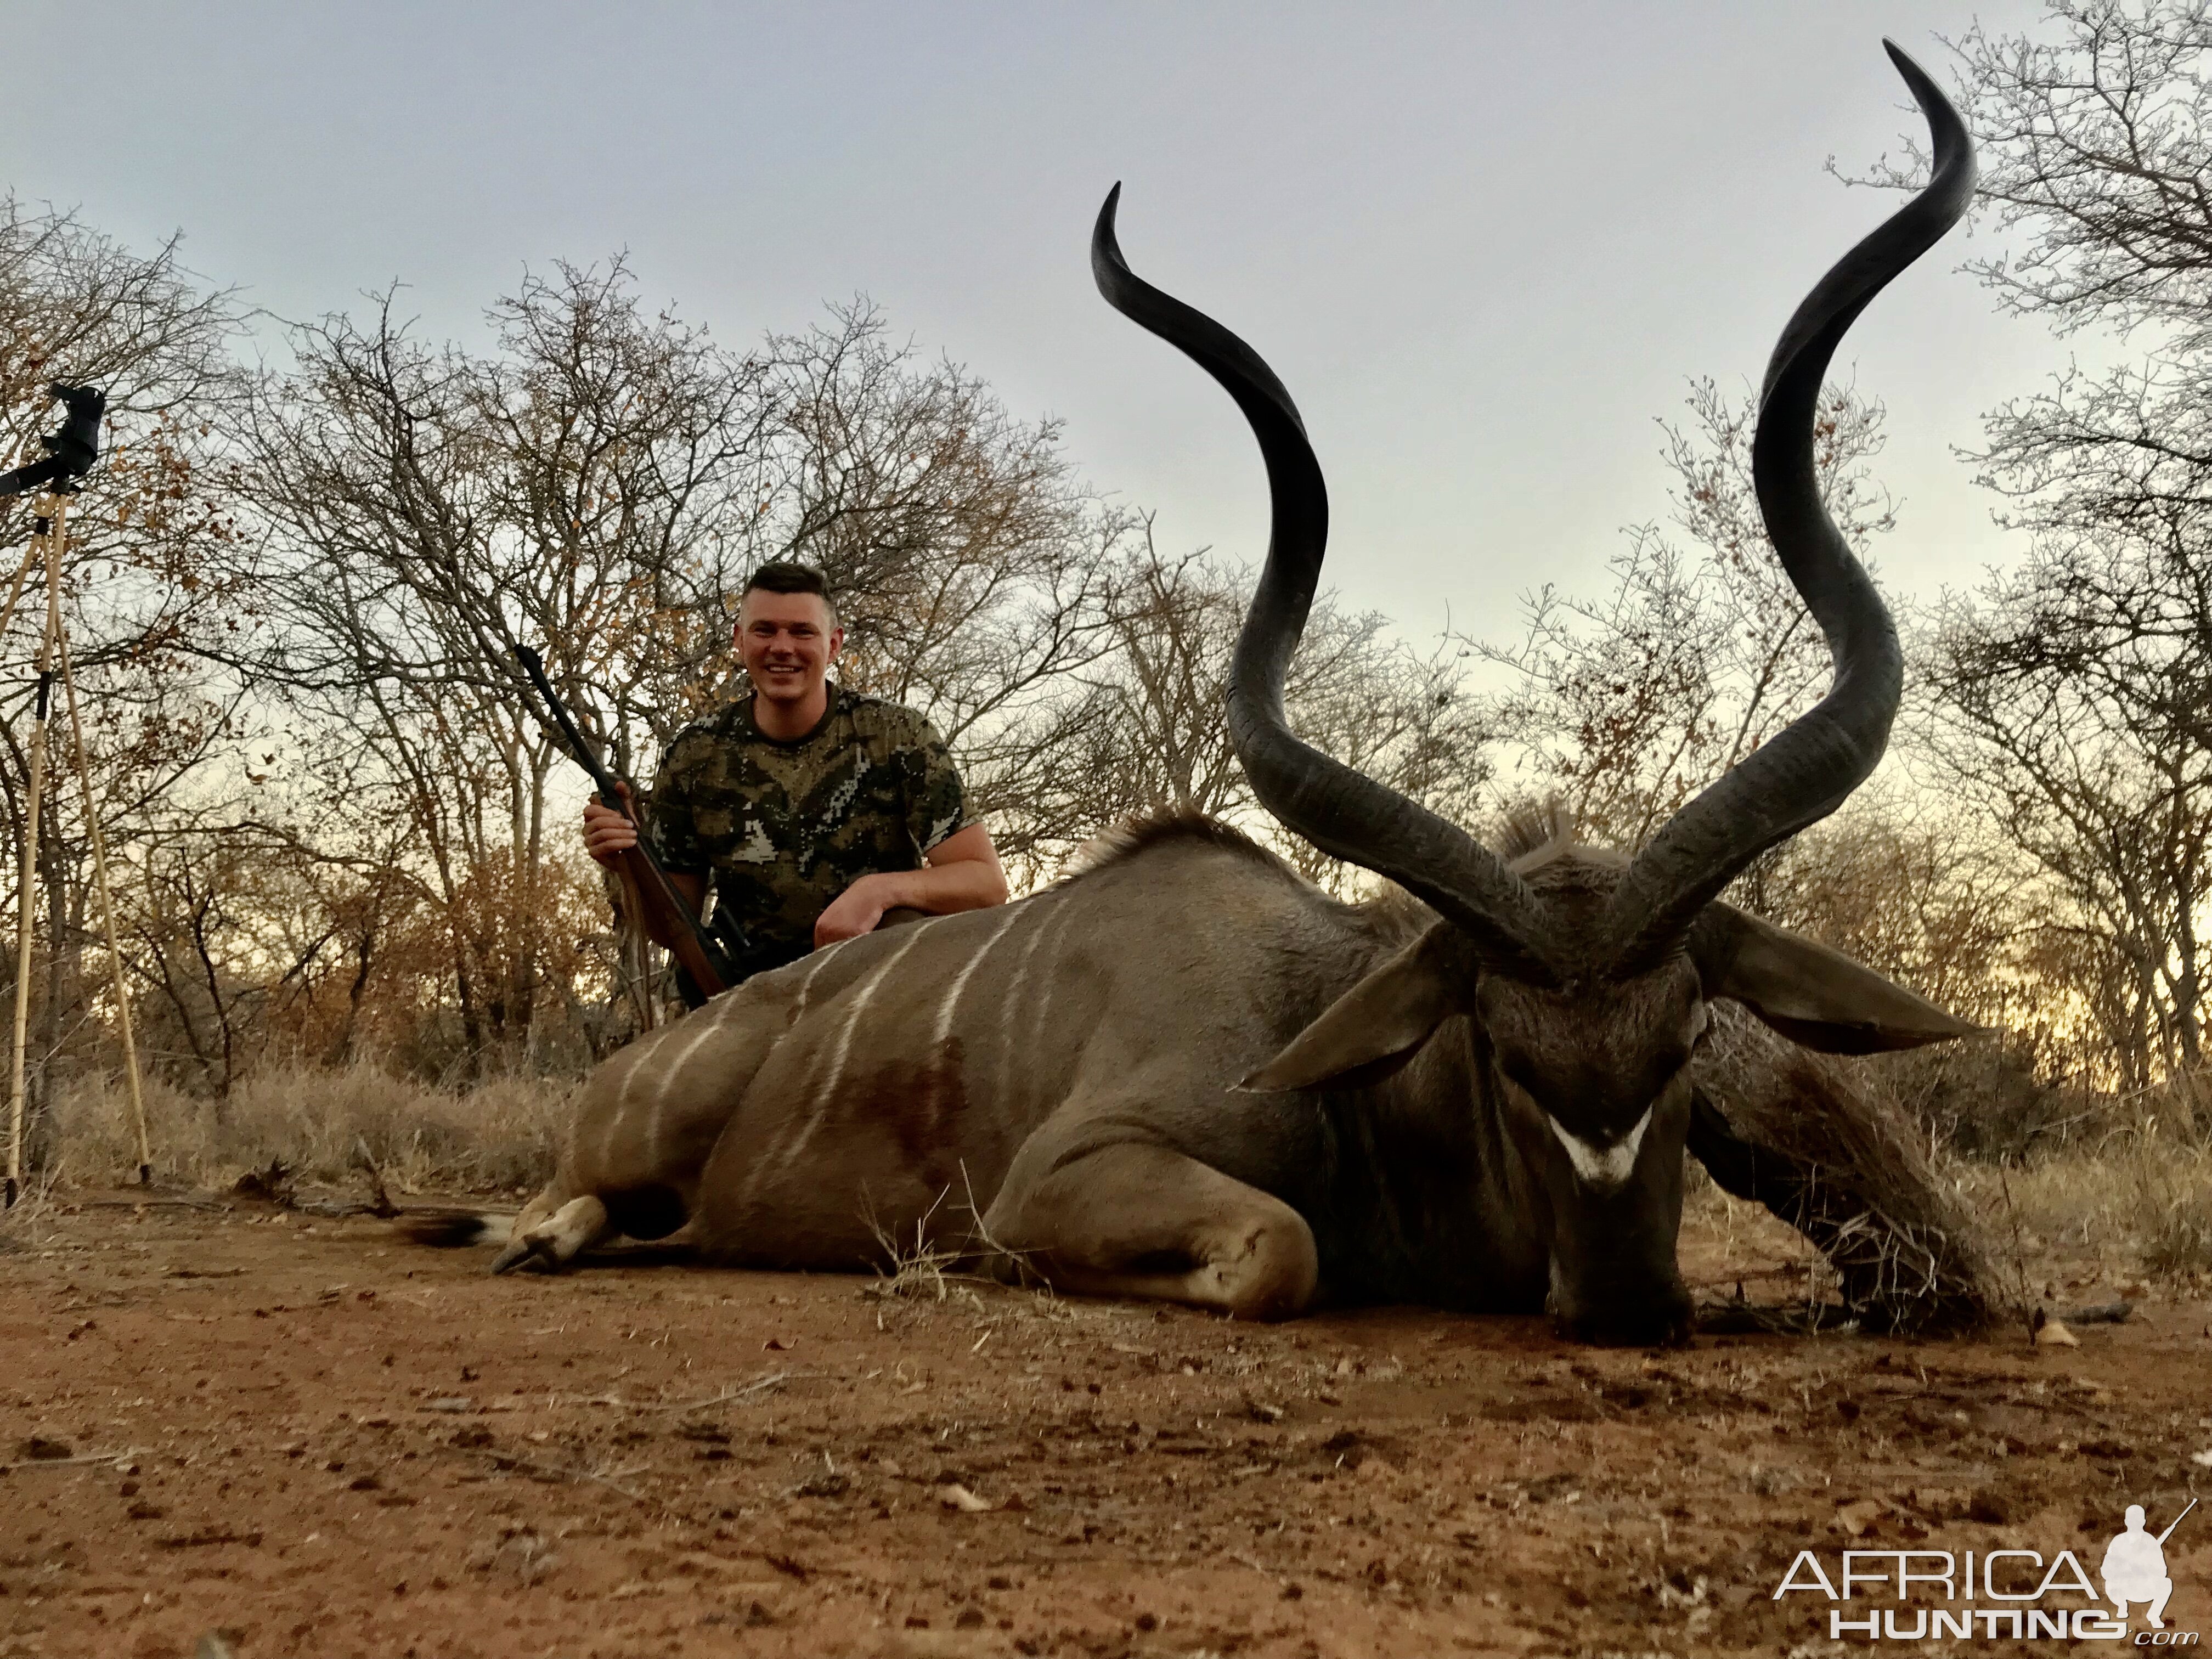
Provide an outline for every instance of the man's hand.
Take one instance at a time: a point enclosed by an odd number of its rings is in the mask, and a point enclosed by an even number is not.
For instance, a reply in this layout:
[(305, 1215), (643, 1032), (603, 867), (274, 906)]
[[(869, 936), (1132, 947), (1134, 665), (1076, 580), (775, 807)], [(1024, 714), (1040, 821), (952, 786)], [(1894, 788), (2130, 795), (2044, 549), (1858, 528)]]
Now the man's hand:
[(926, 866), (919, 871), (872, 873), (856, 879), (818, 916), (814, 934), (816, 949), (876, 929), (886, 911), (899, 907), (939, 915), (1002, 904), (1008, 899), (1007, 883), (986, 828), (975, 823), (951, 836), (925, 854)]
[[(622, 813), (603, 804), (596, 797), (584, 808), (583, 836), (587, 853), (604, 867), (618, 869), (623, 854), (639, 845), (636, 825)], [(637, 896), (643, 907), (641, 921), (649, 939), (662, 945), (675, 949), (679, 919), (665, 914), (665, 904), (654, 895), (642, 891)], [(705, 874), (671, 871), (665, 872), (671, 887), (695, 917), (701, 912), (706, 894), (707, 880)], [(617, 786), (625, 805), (634, 805), (630, 790), (625, 783)]]
[(817, 949), (874, 931), (890, 904), (883, 876), (872, 874), (855, 879), (817, 918), (814, 929), (814, 945)]
[[(637, 845), (638, 837), (635, 824), (623, 813), (604, 805), (595, 796), (585, 807), (583, 817), (583, 836), (587, 853), (600, 864), (612, 868), (623, 853)], [(625, 806), (635, 810), (628, 785), (617, 785)]]

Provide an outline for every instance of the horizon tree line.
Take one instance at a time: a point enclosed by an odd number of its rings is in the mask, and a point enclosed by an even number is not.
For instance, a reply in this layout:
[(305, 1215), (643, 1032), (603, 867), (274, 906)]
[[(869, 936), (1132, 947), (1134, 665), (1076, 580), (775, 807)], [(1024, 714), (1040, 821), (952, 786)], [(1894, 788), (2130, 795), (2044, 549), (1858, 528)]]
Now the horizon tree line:
[[(1221, 726), (1220, 691), (1249, 573), (1214, 552), (1162, 550), (1153, 521), (1084, 479), (1055, 422), (1020, 417), (973, 373), (899, 341), (865, 298), (738, 351), (641, 295), (625, 261), (552, 265), (490, 306), (483, 349), (425, 340), (388, 289), (363, 309), (289, 327), (286, 369), (242, 362), (243, 305), (191, 276), (176, 242), (137, 255), (76, 218), (0, 197), (0, 431), (19, 453), (49, 423), (42, 388), (60, 374), (109, 387), (112, 445), (73, 514), (64, 592), (147, 1054), (173, 1082), (220, 1097), (257, 1064), (373, 1060), (440, 1081), (586, 1065), (655, 1017), (665, 981), (571, 834), (581, 786), (524, 696), (510, 647), (530, 643), (616, 768), (643, 780), (680, 724), (741, 688), (727, 636), (733, 595), (758, 562), (794, 556), (822, 566), (843, 600), (846, 684), (921, 708), (950, 740), (1019, 887), (1048, 881), (1081, 842), (1133, 811), (1202, 811), (1231, 818), (1325, 885), (1364, 881), (1256, 813)], [(2021, 397), (1990, 414), (1974, 464), (2022, 549), (1974, 593), (1903, 605), (1912, 703), (1877, 787), (1746, 872), (1735, 901), (1838, 945), (1968, 1017), (2004, 1028), (2020, 1066), (2124, 1092), (2203, 1077), (2212, 824), (2212, 215), (2201, 188), (2212, 153), (2194, 90), (2212, 49), (2205, 4), (2067, 0), (2040, 39), (1970, 33), (1952, 64), (1984, 161), (1982, 206), (2013, 237), (2013, 257), (1973, 268), (2023, 325), (2112, 328), (2140, 347), (2138, 362)], [(1533, 592), (1512, 630), (1415, 645), (1382, 617), (1324, 601), (1309, 630), (1289, 700), (1308, 739), (1438, 811), (1480, 826), (1519, 794), (1559, 793), (1594, 837), (1632, 845), (1825, 685), (1826, 652), (1767, 548), (1747, 482), (1752, 402), (1698, 380), (1662, 440), (1671, 508), (1628, 535), (1601, 592)], [(52, 802), (36, 854), (33, 1067), (40, 1099), (112, 1064), (83, 826), (65, 796)], [(1881, 407), (1844, 386), (1825, 396), (1820, 465), (1832, 512), (1866, 552), (1897, 522), (1878, 479)], [(32, 619), (0, 643), (0, 787), (12, 860), (21, 847)], [(0, 543), (24, 544), (29, 502), (0, 502)], [(1905, 183), (1911, 156), (1860, 181)]]

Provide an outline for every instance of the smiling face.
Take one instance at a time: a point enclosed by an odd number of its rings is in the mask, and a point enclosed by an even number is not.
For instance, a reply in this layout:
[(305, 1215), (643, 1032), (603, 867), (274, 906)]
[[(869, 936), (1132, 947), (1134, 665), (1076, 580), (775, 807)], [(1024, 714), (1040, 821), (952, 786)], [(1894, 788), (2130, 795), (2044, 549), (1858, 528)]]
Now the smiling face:
[(1690, 1115), (1688, 1061), (1709, 1018), (1696, 969), (1679, 957), (1630, 979), (1554, 991), (1486, 974), (1476, 988), (1478, 1023), (1489, 1039), (1492, 1067), (1513, 1143), (1541, 1188), (1552, 1220), (1551, 1311), (1563, 1334), (1590, 1343), (1669, 1343), (1686, 1336), (1691, 1307), (1676, 1266), (1684, 1147)]
[(817, 593), (779, 593), (757, 587), (745, 593), (740, 605), (734, 639), (754, 690), (760, 698), (790, 709), (803, 708), (825, 696), (826, 672), (842, 647), (843, 635), (827, 602)]

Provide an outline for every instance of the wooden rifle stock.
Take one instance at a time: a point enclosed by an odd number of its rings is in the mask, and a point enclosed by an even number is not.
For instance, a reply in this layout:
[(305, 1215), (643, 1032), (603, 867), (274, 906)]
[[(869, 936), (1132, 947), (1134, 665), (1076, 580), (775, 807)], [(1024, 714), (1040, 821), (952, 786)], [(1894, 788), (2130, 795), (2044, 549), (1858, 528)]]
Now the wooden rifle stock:
[[(641, 919), (659, 912), (673, 954), (706, 998), (729, 988), (719, 961), (720, 951), (713, 951), (693, 911), (641, 842), (617, 855), (617, 869), (626, 895), (634, 895)], [(629, 817), (618, 796), (610, 801), (603, 793), (599, 798), (605, 804)]]
[(600, 802), (629, 819), (639, 832), (638, 843), (618, 854), (617, 867), (627, 893), (635, 893), (642, 912), (658, 912), (677, 959), (706, 999), (728, 988), (735, 975), (724, 952), (702, 926), (697, 915), (674, 886), (646, 842), (643, 829), (632, 812), (621, 781), (607, 769), (582, 736), (548, 680), (540, 655), (530, 647), (516, 644), (512, 652), (542, 699), (566, 750), (592, 776)]

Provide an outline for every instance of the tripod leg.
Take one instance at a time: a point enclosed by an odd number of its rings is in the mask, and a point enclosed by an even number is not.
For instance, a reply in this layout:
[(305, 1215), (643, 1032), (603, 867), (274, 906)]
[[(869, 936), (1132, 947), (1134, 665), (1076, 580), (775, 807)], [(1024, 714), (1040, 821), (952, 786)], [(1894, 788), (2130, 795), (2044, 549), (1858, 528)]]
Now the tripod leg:
[(0, 603), (0, 639), (4, 639), (8, 627), (11, 623), (22, 590), (39, 553), (41, 538), (35, 536), (27, 544), (23, 558), (10, 586), (4, 603)]
[(19, 867), (18, 932), (7, 1164), (3, 1195), (5, 1206), (13, 1206), (22, 1190), (26, 1057), (35, 902), (33, 883), (41, 827), (40, 821), (55, 645), (59, 630), (59, 561), (54, 551), (63, 520), (63, 503), (54, 498), (48, 531), (43, 538), (47, 596), (46, 627), (37, 661), (39, 684), (30, 749), (26, 820)]
[(83, 814), (94, 854), (95, 877), (117, 1002), (118, 1023), (138, 1153), (138, 1175), (141, 1186), (151, 1186), (150, 1148), (142, 1083), (135, 1044), (131, 1002), (114, 913), (103, 830), (91, 788), (88, 763), (65, 625), (59, 630), (57, 645)]

